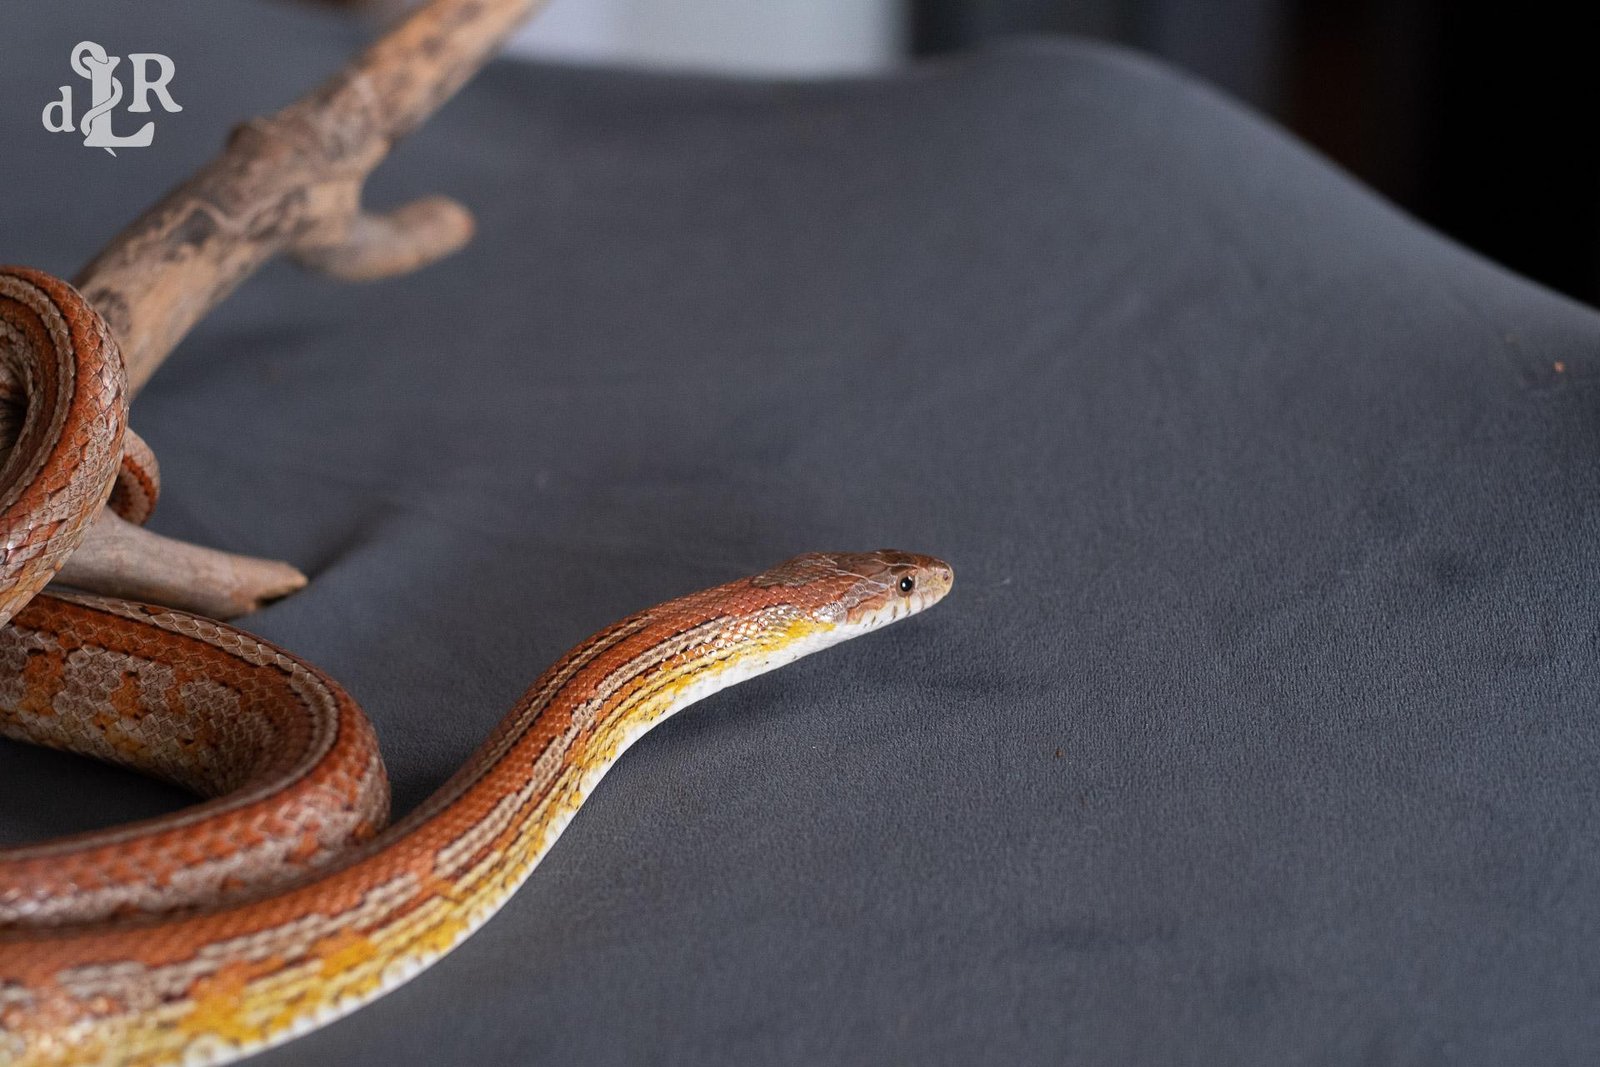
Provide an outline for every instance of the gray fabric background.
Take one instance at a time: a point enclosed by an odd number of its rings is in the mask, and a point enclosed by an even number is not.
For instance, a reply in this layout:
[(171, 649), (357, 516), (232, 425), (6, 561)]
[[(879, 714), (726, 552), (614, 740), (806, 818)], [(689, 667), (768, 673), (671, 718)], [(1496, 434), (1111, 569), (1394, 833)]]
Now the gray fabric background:
[[(450, 263), (398, 281), (348, 288), (274, 265), (204, 323), (134, 407), (165, 468), (159, 531), (296, 562), (315, 583), (246, 624), (330, 670), (373, 714), (403, 811), (444, 780), (544, 665), (594, 629), (641, 606), (811, 550), (905, 546), (952, 560), (957, 590), (933, 613), (727, 693), (664, 726), (625, 758), (508, 909), (430, 973), (345, 1022), (261, 1058), (264, 1064), (615, 1063), (1579, 1063), (1600, 1048), (1597, 540), (1600, 320), (1425, 233), (1282, 135), (1205, 89), (1129, 56), (1067, 43), (1021, 43), (871, 82), (759, 85), (497, 64), (396, 154), (372, 185), (375, 202), (448, 191), (479, 212), (481, 237)], [(122, 222), (215, 150), (230, 122), (288, 101), (363, 38), (357, 26), (287, 6), (175, 2), (26, 4), (0, 30), (0, 258), (70, 275)], [(77, 40), (174, 56), (182, 115), (159, 116), (156, 145), (112, 158), (38, 124)], [(0, 841), (24, 841), (176, 807), (179, 795), (62, 756), (0, 748)]]

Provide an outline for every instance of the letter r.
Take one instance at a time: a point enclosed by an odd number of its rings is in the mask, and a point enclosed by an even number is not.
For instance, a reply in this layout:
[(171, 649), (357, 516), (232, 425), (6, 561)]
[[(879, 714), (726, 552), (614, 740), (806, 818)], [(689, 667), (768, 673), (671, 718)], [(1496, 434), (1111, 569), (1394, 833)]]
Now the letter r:
[[(174, 99), (166, 87), (175, 74), (175, 65), (172, 59), (163, 54), (145, 53), (130, 53), (128, 58), (133, 72), (133, 100), (128, 109), (131, 112), (147, 112), (151, 110), (147, 95), (153, 91), (159, 98), (164, 109), (169, 112), (178, 112), (183, 109)], [(159, 70), (159, 76), (153, 79), (148, 76), (148, 63), (154, 63)]]

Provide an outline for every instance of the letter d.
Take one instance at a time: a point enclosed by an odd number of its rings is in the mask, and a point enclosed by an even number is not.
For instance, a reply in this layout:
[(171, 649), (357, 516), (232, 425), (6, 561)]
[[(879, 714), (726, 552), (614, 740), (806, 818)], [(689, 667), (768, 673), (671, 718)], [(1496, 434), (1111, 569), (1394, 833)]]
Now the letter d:
[[(72, 132), (76, 128), (72, 116), (72, 91), (70, 86), (60, 86), (60, 98), (52, 101), (43, 108), (42, 118), (45, 129), (51, 132)], [(52, 111), (59, 116), (58, 121), (52, 121)]]

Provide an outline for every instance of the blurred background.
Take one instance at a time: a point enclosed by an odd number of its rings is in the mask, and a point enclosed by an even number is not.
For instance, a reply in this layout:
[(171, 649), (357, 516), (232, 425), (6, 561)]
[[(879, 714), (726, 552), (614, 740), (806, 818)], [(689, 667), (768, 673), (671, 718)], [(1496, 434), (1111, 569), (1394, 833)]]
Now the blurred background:
[(515, 43), (523, 53), (567, 60), (770, 76), (836, 76), (884, 71), (919, 57), (977, 46), (999, 36), (1061, 32), (1121, 43), (1172, 62), (1272, 117), (1418, 217), (1511, 268), (1588, 303), (1600, 303), (1600, 155), (1590, 150), (1596, 71), (1586, 5), (1530, 3), (1510, 5), (1438, 0), (557, 0)]

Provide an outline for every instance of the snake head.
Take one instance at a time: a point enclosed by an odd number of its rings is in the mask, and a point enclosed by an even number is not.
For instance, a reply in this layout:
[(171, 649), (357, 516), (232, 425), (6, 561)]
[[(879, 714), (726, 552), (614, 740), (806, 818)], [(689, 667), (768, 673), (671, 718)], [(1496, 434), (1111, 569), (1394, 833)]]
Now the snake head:
[(846, 631), (838, 636), (850, 636), (910, 616), (938, 602), (951, 590), (954, 570), (938, 558), (892, 549), (863, 553), (813, 553), (796, 557), (767, 571), (751, 580), (758, 588), (781, 588), (787, 601), (817, 622)]

